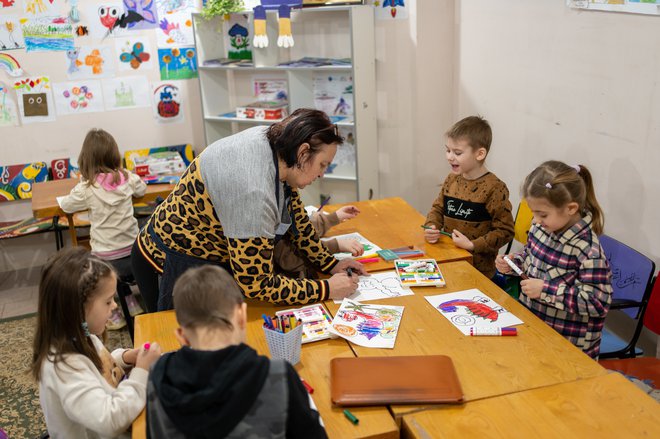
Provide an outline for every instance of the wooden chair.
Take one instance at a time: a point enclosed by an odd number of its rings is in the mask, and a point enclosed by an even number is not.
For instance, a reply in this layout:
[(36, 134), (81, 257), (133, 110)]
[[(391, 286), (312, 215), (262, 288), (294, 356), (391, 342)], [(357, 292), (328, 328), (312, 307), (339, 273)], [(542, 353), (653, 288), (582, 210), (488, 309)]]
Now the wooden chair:
[(533, 213), (524, 199), (522, 199), (517, 210), (514, 223), (514, 239), (508, 245), (505, 251), (505, 255), (510, 252), (513, 242), (516, 241), (524, 245), (526, 245), (528, 233), (532, 223)]
[(601, 235), (599, 239), (612, 270), (612, 284), (613, 292), (610, 310), (621, 310), (635, 321), (635, 328), (631, 337), (627, 339), (619, 337), (606, 327), (603, 331), (600, 358), (628, 358), (641, 355), (642, 351), (635, 346), (642, 330), (644, 316), (651, 292), (652, 280), (655, 269), (655, 263), (649, 258), (617, 240), (606, 235)]

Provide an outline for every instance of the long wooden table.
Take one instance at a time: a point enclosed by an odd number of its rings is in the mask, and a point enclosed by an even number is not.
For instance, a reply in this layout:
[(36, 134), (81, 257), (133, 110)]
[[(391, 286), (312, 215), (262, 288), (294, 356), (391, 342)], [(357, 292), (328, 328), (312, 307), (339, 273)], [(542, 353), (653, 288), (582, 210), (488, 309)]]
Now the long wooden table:
[[(330, 398), (330, 359), (340, 357), (353, 357), (354, 353), (344, 339), (333, 339), (306, 344), (302, 346), (300, 363), (294, 367), (298, 372), (314, 389), (312, 397), (324, 422), (329, 438), (372, 438), (387, 439), (399, 437), (398, 427), (386, 407), (367, 407), (351, 409), (360, 421), (358, 425), (354, 425), (345, 418), (341, 409), (332, 406)], [(138, 346), (146, 342), (158, 341), (165, 352), (173, 351), (180, 347), (174, 336), (174, 331), (177, 325), (173, 310), (137, 316), (135, 322), (135, 345)], [(286, 307), (276, 307), (267, 303), (255, 301), (248, 301), (248, 316), (247, 343), (261, 355), (269, 355), (262, 326), (261, 314), (274, 315), (275, 311)], [(144, 411), (133, 424), (132, 433), (133, 439), (146, 437), (146, 423)]]
[(420, 439), (437, 438), (474, 439), (491, 438), (609, 438), (613, 439), (628, 438), (660, 438), (660, 405), (617, 372), (600, 376), (476, 401), (461, 405), (445, 406), (431, 411), (409, 414), (403, 417), (402, 437)]
[[(394, 349), (368, 348), (356, 345), (351, 345), (357, 356), (388, 356), (441, 354), (452, 357), (464, 394), (464, 402), (567, 382), (607, 374), (606, 369), (583, 353), (465, 261), (459, 261), (439, 264), (447, 283), (446, 288), (422, 287), (412, 288), (416, 294), (372, 302), (390, 305), (405, 306)], [(471, 289), (477, 288), (523, 321), (523, 325), (518, 325), (518, 335), (514, 337), (466, 337), (425, 300), (425, 296), (435, 295)], [(393, 413), (398, 417), (406, 413), (437, 406), (392, 406)], [(326, 304), (333, 315), (340, 306), (329, 300)]]
[[(362, 212), (356, 217), (331, 228), (327, 237), (350, 233), (358, 232), (371, 241), (384, 249), (393, 248), (412, 245), (422, 250), (427, 258), (433, 258), (440, 262), (463, 260), (472, 263), (472, 254), (466, 250), (456, 247), (449, 237), (442, 235), (437, 243), (433, 244), (427, 243), (424, 238), (424, 230), (420, 227), (425, 221), (425, 216), (421, 214), (400, 197), (389, 198), (332, 205), (328, 205), (324, 210), (331, 212), (346, 204), (355, 205)], [(393, 268), (393, 262), (380, 261), (382, 262), (364, 264), (368, 271), (384, 270)]]
[[(32, 198), (31, 202), (33, 214), (35, 218), (41, 218), (53, 216), (65, 216), (65, 214), (58, 205), (56, 198), (62, 196), (68, 195), (79, 180), (74, 178), (57, 180), (35, 183), (32, 189)], [(135, 203), (153, 201), (158, 197), (167, 197), (174, 187), (174, 184), (155, 184), (148, 185), (144, 197), (134, 199)]]

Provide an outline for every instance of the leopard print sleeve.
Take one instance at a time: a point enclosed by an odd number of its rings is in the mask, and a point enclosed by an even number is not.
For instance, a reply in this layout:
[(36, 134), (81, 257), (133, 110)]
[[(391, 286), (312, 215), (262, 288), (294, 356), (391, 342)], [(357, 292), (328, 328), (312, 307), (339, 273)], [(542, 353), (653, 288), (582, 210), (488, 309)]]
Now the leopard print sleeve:
[(298, 191), (293, 190), (291, 200), (291, 208), (298, 234), (294, 236), (289, 230), (288, 235), (294, 245), (298, 250), (300, 254), (304, 256), (318, 268), (320, 272), (328, 274), (335, 266), (338, 262), (321, 243), (318, 235), (312, 224), (301, 200)]
[(274, 274), (272, 259), (274, 244), (274, 240), (260, 237), (242, 239), (232, 238), (227, 238), (231, 266), (234, 277), (246, 297), (266, 301), (277, 304), (304, 304), (327, 300), (329, 296), (329, 285), (327, 280), (294, 279)]

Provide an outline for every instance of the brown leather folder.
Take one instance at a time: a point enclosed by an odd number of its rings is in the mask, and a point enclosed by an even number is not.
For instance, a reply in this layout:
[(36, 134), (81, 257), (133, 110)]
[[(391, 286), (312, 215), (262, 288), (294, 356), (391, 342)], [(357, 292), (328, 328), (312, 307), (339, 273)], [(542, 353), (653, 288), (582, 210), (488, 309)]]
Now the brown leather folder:
[(356, 358), (335, 358), (331, 360), (331, 399), (334, 404), (344, 406), (430, 403), (454, 403), (463, 401), (463, 393), (451, 358), (443, 355), (423, 356), (362, 357)]

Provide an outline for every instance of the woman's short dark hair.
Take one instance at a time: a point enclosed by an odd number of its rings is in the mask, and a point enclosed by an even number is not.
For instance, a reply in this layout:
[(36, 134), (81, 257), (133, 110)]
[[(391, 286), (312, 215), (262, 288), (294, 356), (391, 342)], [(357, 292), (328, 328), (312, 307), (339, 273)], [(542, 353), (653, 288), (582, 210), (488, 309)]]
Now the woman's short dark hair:
[(270, 126), (267, 132), (267, 137), (272, 149), (286, 164), (290, 168), (298, 164), (301, 158), (298, 153), (299, 146), (307, 142), (310, 146), (309, 160), (319, 152), (322, 144), (342, 144), (344, 140), (339, 134), (336, 125), (332, 124), (328, 116), (323, 111), (312, 109), (302, 108), (295, 111), (289, 116), (283, 120)]

